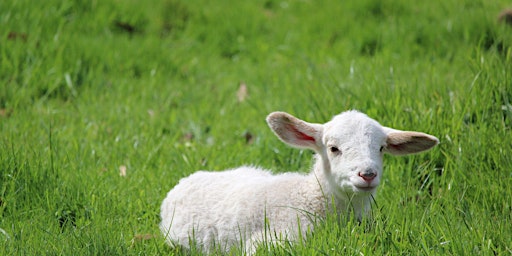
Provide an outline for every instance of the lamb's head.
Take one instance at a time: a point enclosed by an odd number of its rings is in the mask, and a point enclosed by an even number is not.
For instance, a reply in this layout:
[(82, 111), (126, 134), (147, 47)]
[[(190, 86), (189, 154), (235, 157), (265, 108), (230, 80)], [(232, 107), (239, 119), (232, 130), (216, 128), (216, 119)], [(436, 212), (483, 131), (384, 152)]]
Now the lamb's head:
[(382, 176), (382, 162), (384, 153), (399, 155), (415, 153), (427, 150), (438, 144), (438, 138), (424, 133), (397, 130), (381, 126), (378, 122), (357, 111), (347, 111), (336, 116), (330, 121), (324, 124), (308, 123), (284, 112), (273, 112), (267, 118), (267, 122), (276, 135), (284, 142), (294, 147), (314, 149), (320, 157), (323, 173), (328, 181), (333, 193), (340, 196), (357, 193), (373, 193), (379, 184)]
[(372, 191), (379, 185), (382, 174), (382, 162), (384, 150), (386, 146), (386, 134), (379, 123), (363, 114), (355, 111), (349, 111), (336, 116), (329, 122), (324, 125), (321, 145), (326, 148), (320, 154), (321, 157), (326, 159), (324, 169), (329, 177), (332, 187), (337, 187), (338, 193), (357, 192), (367, 192)]

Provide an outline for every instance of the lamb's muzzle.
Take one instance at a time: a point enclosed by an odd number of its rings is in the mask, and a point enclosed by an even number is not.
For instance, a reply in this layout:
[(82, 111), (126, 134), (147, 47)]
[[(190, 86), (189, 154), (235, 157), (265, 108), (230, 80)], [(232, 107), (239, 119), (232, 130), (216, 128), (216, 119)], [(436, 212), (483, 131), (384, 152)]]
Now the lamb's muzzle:
[(372, 169), (367, 169), (367, 170), (363, 172), (359, 172), (358, 175), (364, 180), (369, 183), (377, 176), (377, 172)]

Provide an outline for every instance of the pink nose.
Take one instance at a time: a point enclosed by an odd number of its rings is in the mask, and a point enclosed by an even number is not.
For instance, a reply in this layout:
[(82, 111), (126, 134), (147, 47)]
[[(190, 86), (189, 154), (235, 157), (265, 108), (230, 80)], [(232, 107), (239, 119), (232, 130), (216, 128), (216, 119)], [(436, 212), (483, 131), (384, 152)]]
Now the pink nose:
[(358, 175), (366, 181), (369, 182), (370, 182), (378, 175), (374, 172), (372, 171), (368, 172), (369, 171), (365, 172), (359, 172)]

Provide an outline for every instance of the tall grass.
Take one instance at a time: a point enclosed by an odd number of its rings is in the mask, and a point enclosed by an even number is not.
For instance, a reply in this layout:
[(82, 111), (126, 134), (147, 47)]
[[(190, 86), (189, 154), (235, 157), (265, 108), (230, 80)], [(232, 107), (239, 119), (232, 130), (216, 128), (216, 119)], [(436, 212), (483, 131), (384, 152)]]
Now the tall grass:
[[(327, 255), (384, 254), (469, 255), (512, 254), (512, 139), (510, 135), (512, 122), (512, 27), (496, 21), (497, 14), (510, 3), (506, 1), (435, 1), (413, 2), (402, 0), (380, 1), (205, 1), (154, 0), (150, 1), (45, 1), (7, 0), (0, 3), (0, 231), (0, 255), (79, 255), (200, 254), (195, 250), (185, 252), (167, 247), (158, 229), (160, 203), (166, 194), (180, 179), (199, 169), (219, 170), (244, 164), (254, 164), (275, 170), (307, 172), (311, 161), (311, 153), (287, 148), (274, 137), (264, 122), (265, 115), (274, 110), (284, 110), (312, 122), (325, 122), (334, 114), (347, 109), (359, 109), (388, 126), (432, 133), (441, 139), (440, 146), (426, 154), (400, 158), (387, 157), (383, 183), (379, 190), (372, 223), (361, 225), (354, 222), (338, 223), (328, 216), (304, 242), (258, 250), (258, 254)], [(236, 98), (242, 83), (247, 86), (247, 97)]]

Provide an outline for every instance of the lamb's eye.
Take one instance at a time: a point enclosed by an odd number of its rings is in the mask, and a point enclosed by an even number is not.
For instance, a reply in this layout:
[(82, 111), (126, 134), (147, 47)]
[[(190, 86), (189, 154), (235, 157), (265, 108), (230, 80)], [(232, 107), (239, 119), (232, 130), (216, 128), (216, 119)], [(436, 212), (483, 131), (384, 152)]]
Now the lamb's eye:
[(340, 153), (341, 152), (338, 148), (333, 146), (334, 147), (330, 147), (330, 151), (333, 153)]
[(379, 151), (382, 152), (383, 152), (384, 148), (384, 146), (381, 146)]

